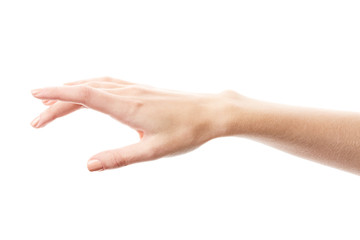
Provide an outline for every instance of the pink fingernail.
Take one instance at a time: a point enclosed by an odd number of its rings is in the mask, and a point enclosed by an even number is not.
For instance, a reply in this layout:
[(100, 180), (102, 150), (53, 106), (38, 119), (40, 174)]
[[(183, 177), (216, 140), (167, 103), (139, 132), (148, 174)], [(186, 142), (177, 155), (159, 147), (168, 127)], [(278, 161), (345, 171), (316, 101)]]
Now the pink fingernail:
[(90, 160), (89, 160), (87, 164), (88, 170), (91, 171), (100, 171), (104, 170), (101, 161), (94, 159)]
[(57, 101), (55, 100), (43, 100), (43, 103), (46, 105), (51, 105), (55, 103)]
[(39, 94), (42, 90), (43, 89), (35, 89), (30, 92), (35, 96)]
[(40, 120), (40, 116), (39, 116), (35, 118), (31, 123), (32, 126), (36, 128), (37, 126), (38, 128), (38, 124)]

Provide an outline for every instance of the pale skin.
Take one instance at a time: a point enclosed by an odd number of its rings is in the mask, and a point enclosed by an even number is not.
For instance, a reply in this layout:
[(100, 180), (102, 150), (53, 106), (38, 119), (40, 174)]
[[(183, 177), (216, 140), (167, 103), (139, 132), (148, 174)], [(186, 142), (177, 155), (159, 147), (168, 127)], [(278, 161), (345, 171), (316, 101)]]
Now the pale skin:
[(120, 122), (127, 125), (139, 133), (139, 142), (121, 148), (103, 151), (91, 157), (88, 161), (87, 166), (90, 171), (99, 171), (117, 168), (135, 163), (157, 159), (190, 151), (215, 138), (229, 136), (237, 136), (251, 139), (295, 155), (356, 174), (360, 174), (360, 113), (299, 107), (267, 102), (249, 98), (230, 90), (215, 94), (187, 93), (156, 88), (112, 78), (105, 77), (68, 83), (62, 86), (41, 88), (32, 90), (33, 96), (43, 101), (49, 107), (31, 122), (32, 126), (36, 128), (41, 128), (55, 119), (71, 113), (84, 107), (93, 109), (109, 115)]

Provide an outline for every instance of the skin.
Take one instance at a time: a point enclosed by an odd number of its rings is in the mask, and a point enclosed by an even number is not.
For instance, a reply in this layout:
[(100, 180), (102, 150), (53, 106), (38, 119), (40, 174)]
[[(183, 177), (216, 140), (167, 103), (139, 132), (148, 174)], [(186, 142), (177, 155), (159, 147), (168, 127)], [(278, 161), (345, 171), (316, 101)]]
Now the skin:
[(32, 127), (41, 128), (57, 118), (61, 117), (85, 107), (99, 111), (109, 115), (120, 122), (127, 125), (137, 131), (140, 139), (137, 143), (116, 149), (100, 152), (89, 159), (87, 167), (91, 171), (98, 171), (116, 168), (139, 162), (153, 160), (163, 157), (184, 153), (194, 149), (210, 140), (218, 137), (233, 136), (245, 137), (301, 157), (360, 175), (360, 113), (298, 107), (261, 101), (244, 96), (230, 90), (215, 94), (204, 94), (180, 92), (150, 87), (107, 77), (67, 83), (63, 86), (51, 87), (32, 90), (33, 96), (41, 100), (48, 108), (32, 121)]

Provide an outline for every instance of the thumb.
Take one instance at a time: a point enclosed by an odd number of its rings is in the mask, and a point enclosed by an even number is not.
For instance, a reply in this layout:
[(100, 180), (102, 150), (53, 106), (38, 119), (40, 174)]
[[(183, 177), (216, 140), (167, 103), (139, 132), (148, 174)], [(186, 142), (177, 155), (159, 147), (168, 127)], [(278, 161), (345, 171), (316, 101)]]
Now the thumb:
[(122, 167), (133, 163), (145, 161), (154, 159), (155, 153), (154, 155), (154, 150), (149, 142), (145, 141), (146, 140), (141, 140), (140, 142), (130, 145), (117, 149), (109, 150), (101, 152), (95, 155), (88, 160), (87, 166), (89, 171), (99, 171), (116, 168)]

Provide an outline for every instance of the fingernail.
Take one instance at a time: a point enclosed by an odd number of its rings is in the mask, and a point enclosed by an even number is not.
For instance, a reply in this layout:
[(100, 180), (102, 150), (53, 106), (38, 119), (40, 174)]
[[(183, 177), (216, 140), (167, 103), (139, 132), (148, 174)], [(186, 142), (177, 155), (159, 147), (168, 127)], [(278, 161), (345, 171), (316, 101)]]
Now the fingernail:
[(88, 170), (91, 171), (100, 171), (104, 170), (101, 161), (94, 159), (90, 160), (89, 160), (87, 164)]
[(30, 92), (35, 96), (39, 94), (42, 90), (43, 89), (35, 89)]
[(55, 103), (57, 101), (55, 100), (43, 100), (43, 103), (46, 105), (51, 105)]
[(31, 123), (31, 124), (33, 127), (37, 127), (40, 119), (40, 116), (36, 117)]

